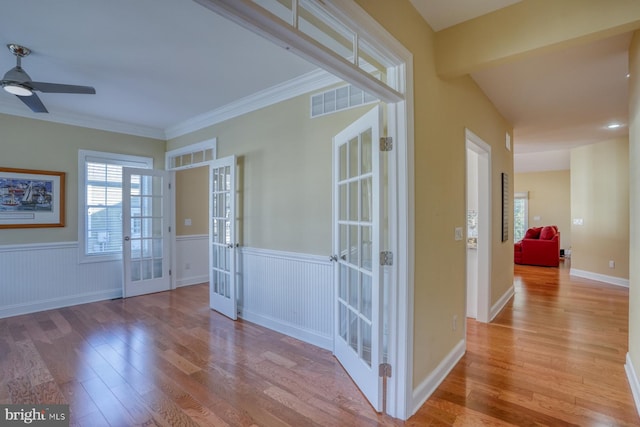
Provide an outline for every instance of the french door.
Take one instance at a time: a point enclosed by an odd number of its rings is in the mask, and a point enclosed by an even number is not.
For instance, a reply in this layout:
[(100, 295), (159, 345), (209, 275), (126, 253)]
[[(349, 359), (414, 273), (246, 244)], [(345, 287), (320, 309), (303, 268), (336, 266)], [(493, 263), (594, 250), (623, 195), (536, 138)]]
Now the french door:
[(215, 310), (234, 320), (237, 320), (237, 307), (235, 261), (236, 256), (235, 204), (236, 186), (235, 179), (236, 159), (234, 155), (211, 162), (209, 175), (211, 192), (210, 196), (209, 253), (210, 260), (209, 264), (210, 286), (210, 307)]
[(171, 285), (170, 276), (170, 243), (169, 220), (170, 216), (169, 173), (164, 171), (147, 169), (123, 168), (123, 268), (124, 272), (123, 289), (123, 297), (127, 297), (169, 290)]
[(380, 254), (381, 230), (381, 168), (380, 145), (381, 108), (376, 107), (334, 137), (334, 211), (333, 215), (334, 233), (334, 270), (336, 287), (334, 349), (335, 355), (342, 365), (376, 410), (380, 411), (382, 407), (382, 382), (379, 375), (379, 366), (382, 361), (382, 296)]

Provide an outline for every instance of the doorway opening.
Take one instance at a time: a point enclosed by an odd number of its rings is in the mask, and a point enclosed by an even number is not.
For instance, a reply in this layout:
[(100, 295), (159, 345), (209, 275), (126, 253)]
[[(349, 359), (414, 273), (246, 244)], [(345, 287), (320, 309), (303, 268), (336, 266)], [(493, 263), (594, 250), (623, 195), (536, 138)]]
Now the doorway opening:
[(490, 321), (490, 279), (491, 267), (490, 263), (491, 233), (491, 173), (491, 147), (474, 133), (467, 129), (466, 134), (467, 191), (467, 310), (467, 316), (485, 323)]

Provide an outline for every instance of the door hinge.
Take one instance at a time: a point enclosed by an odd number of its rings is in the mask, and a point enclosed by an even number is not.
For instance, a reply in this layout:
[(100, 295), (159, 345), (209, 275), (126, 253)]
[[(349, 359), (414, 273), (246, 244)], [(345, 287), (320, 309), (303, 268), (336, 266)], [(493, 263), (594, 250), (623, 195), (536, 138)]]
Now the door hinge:
[(392, 368), (390, 364), (388, 363), (383, 363), (379, 365), (379, 376), (385, 378), (391, 378), (392, 374)]
[(173, 275), (172, 274), (172, 270), (170, 268), (169, 270), (169, 276)]
[(171, 184), (169, 181), (168, 186), (169, 190), (171, 190)]
[(171, 226), (168, 227), (168, 232), (171, 233)]
[(389, 251), (384, 251), (380, 252), (380, 265), (383, 266), (392, 266), (393, 264), (393, 253)]
[(380, 140), (380, 150), (381, 152), (385, 152), (392, 151), (393, 147), (393, 138), (391, 137), (381, 137)]

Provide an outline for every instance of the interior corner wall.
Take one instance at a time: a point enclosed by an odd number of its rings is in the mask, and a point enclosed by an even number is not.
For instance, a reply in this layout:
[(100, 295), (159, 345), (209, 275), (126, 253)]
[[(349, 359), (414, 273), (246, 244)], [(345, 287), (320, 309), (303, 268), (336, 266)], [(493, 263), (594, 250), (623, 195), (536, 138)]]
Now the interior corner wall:
[(635, 367), (635, 379), (629, 374), (630, 384), (635, 384), (634, 393), (637, 408), (640, 414), (640, 361), (640, 263), (636, 260), (640, 260), (640, 32), (636, 32), (631, 43), (629, 61), (630, 66), (629, 93), (629, 172), (630, 189), (629, 193), (630, 215), (630, 259), (635, 261), (630, 263), (629, 274), (629, 341), (628, 374), (631, 367)]
[(0, 136), (2, 151), (0, 166), (25, 169), (57, 171), (66, 172), (66, 201), (65, 208), (66, 225), (60, 228), (4, 229), (0, 231), (0, 245), (63, 242), (77, 242), (78, 235), (78, 153), (80, 149), (153, 157), (155, 169), (164, 169), (165, 141), (98, 130), (9, 115), (0, 114)]
[[(413, 385), (415, 394), (430, 388), (430, 376), (436, 372), (440, 364), (449, 358), (464, 340), (464, 328), (451, 328), (453, 316), (464, 319), (466, 315), (466, 240), (455, 241), (455, 227), (466, 229), (465, 155), (466, 145), (465, 128), (470, 130), (492, 147), (491, 156), (491, 305), (495, 304), (513, 288), (513, 236), (506, 242), (501, 241), (502, 206), (501, 173), (510, 174), (509, 195), (513, 197), (513, 153), (505, 147), (506, 133), (512, 134), (512, 126), (502, 117), (494, 106), (469, 76), (450, 80), (442, 80), (437, 76), (435, 60), (435, 34), (408, 0), (385, 1), (369, 0), (355, 0), (362, 7), (413, 54), (414, 97), (415, 247), (413, 350)], [(513, 211), (508, 222), (513, 223)]]
[[(629, 139), (626, 137), (571, 149), (571, 196), (572, 238), (571, 269), (583, 272), (623, 279), (629, 279)], [(609, 263), (612, 259), (615, 263), (615, 268), (610, 268)], [(582, 224), (574, 224), (575, 220), (581, 220)]]
[(561, 234), (560, 248), (570, 249), (572, 244), (571, 237), (571, 183), (569, 170), (561, 170), (559, 171), (531, 172), (527, 173), (516, 173), (514, 181), (515, 192), (528, 192), (528, 227), (538, 227), (548, 225), (557, 225)]
[[(332, 137), (373, 107), (368, 105), (310, 119), (310, 94), (305, 94), (168, 141), (168, 151), (216, 137), (218, 159), (235, 154), (238, 159), (237, 186), (240, 194), (237, 205), (237, 213), (239, 220), (238, 239), (241, 246), (295, 253), (328, 256), (332, 253)], [(206, 183), (208, 179), (208, 168), (199, 168), (192, 171), (200, 178), (192, 178)], [(199, 197), (188, 188), (177, 186), (177, 194), (188, 192), (187, 200)], [(184, 222), (184, 214), (177, 212), (177, 222)], [(182, 226), (178, 233), (192, 234)]]

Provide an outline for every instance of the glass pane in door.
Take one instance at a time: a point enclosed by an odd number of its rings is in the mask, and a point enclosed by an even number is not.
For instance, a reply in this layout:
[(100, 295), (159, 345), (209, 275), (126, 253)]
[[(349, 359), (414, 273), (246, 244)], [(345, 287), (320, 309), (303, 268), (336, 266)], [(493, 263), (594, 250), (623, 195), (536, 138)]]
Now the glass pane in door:
[(234, 179), (235, 165), (235, 157), (216, 160), (210, 169), (211, 186), (210, 227), (210, 289), (211, 307), (233, 319), (237, 318), (236, 307), (235, 284), (235, 245), (234, 224), (235, 218), (234, 211), (235, 189)]

